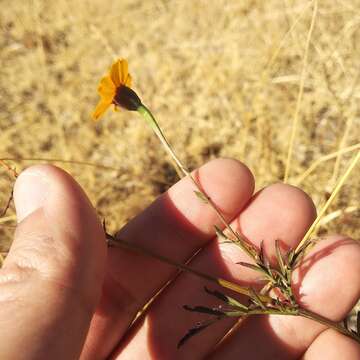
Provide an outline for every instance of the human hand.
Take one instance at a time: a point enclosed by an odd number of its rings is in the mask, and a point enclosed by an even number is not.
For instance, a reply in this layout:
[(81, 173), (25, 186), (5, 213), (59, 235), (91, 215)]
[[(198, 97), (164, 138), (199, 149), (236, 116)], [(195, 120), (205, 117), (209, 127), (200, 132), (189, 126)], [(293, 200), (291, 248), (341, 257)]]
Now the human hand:
[[(174, 268), (150, 258), (118, 248), (106, 248), (102, 227), (87, 197), (71, 177), (61, 170), (51, 166), (34, 166), (22, 173), (15, 184), (14, 197), (19, 222), (12, 247), (0, 273), (0, 359), (88, 359), (201, 359), (205, 357), (215, 359), (298, 359), (360, 359), (360, 346), (350, 339), (313, 321), (299, 317), (281, 316), (260, 316), (247, 318), (215, 351), (215, 346), (235, 323), (236, 319), (227, 319), (213, 325), (190, 340), (179, 350), (175, 347), (180, 338), (197, 322), (204, 319), (200, 314), (184, 312), (182, 304), (215, 306), (214, 300), (203, 291), (203, 286), (214, 287), (203, 280), (183, 272), (174, 279), (177, 272)], [(258, 280), (254, 272), (235, 263), (250, 260), (233, 244), (220, 244), (214, 236), (214, 224), (221, 226), (214, 211), (195, 196), (190, 179), (182, 179), (148, 208), (125, 226), (118, 234), (122, 238), (179, 262), (188, 260), (198, 249), (203, 248), (188, 265), (209, 274), (244, 284), (256, 284)], [(258, 246), (263, 239), (268, 257), (274, 256), (274, 240), (279, 239), (283, 246), (294, 247), (300, 240), (315, 217), (314, 207), (308, 196), (298, 189), (284, 184), (271, 185), (253, 196), (254, 180), (248, 169), (237, 161), (224, 159), (210, 162), (194, 173), (205, 191), (223, 212), (227, 220), (246, 237)], [(342, 320), (360, 296), (360, 245), (352, 240), (338, 235), (323, 240), (316, 245), (294, 276), (294, 291), (303, 307), (334, 320)], [(128, 329), (138, 311), (172, 278), (171, 282), (148, 308), (147, 316)]]

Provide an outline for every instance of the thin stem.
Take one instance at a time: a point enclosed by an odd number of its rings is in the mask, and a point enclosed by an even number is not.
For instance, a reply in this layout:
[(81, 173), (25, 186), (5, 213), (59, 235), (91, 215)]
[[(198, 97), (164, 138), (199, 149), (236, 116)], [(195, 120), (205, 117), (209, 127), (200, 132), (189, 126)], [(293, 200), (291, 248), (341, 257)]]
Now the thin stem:
[[(56, 158), (46, 158), (38, 157), (40, 158), (34, 157), (29, 158), (15, 157), (9, 157), (7, 158), (2, 158), (0, 159), (0, 163), (2, 163), (5, 161), (37, 161), (52, 162), (56, 162), (81, 165), (95, 167), (107, 170), (120, 171), (120, 169), (114, 167), (108, 166), (101, 164), (84, 161), (76, 160), (67, 160)], [(16, 171), (14, 174), (15, 178), (17, 176)], [(13, 169), (9, 169), (9, 167), (6, 168), (9, 170), (14, 171)]]
[(360, 206), (350, 206), (343, 209), (339, 209), (332, 212), (328, 214), (322, 218), (319, 224), (319, 226), (323, 226), (337, 218), (341, 216), (346, 214), (350, 214), (356, 211), (360, 210)]
[(228, 312), (226, 312), (226, 316), (229, 317), (243, 317), (241, 318), (247, 317), (253, 315), (275, 315), (296, 316), (298, 315), (297, 310), (288, 309), (286, 310), (282, 309), (268, 308), (260, 309), (262, 308), (256, 308), (258, 309), (240, 310), (236, 310)]
[(289, 145), (287, 156), (286, 165), (285, 169), (284, 182), (287, 183), (289, 178), (291, 162), (294, 144), (298, 126), (300, 108), (303, 95), (305, 81), (307, 70), (307, 66), (309, 49), (311, 40), (312, 33), (314, 28), (317, 11), (318, 5), (316, 0), (314, 0), (314, 4), (312, 17), (310, 26), (307, 37), (304, 56), (299, 88), (299, 91), (293, 120), (292, 124), (292, 128)]
[[(236, 292), (247, 296), (251, 296), (252, 294), (251, 290), (247, 287), (243, 287), (239, 285), (221, 278), (213, 277), (202, 272), (185, 265), (172, 260), (164, 256), (155, 253), (149, 250), (132, 243), (126, 241), (119, 238), (114, 238), (108, 235), (108, 244), (111, 246), (119, 246), (128, 250), (134, 251), (158, 260), (173, 266), (180, 270), (185, 271), (199, 277), (217, 284), (225, 288), (232, 290)], [(262, 301), (267, 302), (272, 300), (269, 296), (263, 295), (258, 295)]]
[(176, 155), (171, 146), (164, 135), (161, 129), (156, 120), (149, 109), (145, 105), (141, 105), (137, 111), (142, 115), (152, 128), (155, 133), (163, 145), (166, 150), (170, 155), (172, 159), (175, 163), (175, 169), (177, 172), (179, 177), (182, 178), (184, 173), (185, 177), (190, 175), (187, 169), (183, 165)]
[(298, 245), (295, 251), (295, 254), (298, 254), (299, 252), (307, 242), (316, 228), (318, 224), (329, 207), (332, 203), (336, 196), (347, 179), (357, 163), (360, 158), (360, 151), (358, 151), (357, 155), (356, 155), (343, 175), (340, 179), (332, 192), (331, 196), (329, 198), (319, 213), (319, 214), (301, 241)]
[(323, 162), (333, 159), (340, 155), (353, 151), (360, 149), (360, 143), (359, 143), (343, 148), (342, 149), (332, 153), (322, 156), (316, 160), (314, 162), (309, 168), (296, 179), (295, 184), (295, 185), (299, 186), (305, 179), (307, 177), (315, 170), (317, 166)]
[(13, 199), (13, 189), (12, 189), (9, 197), (5, 207), (4, 208), (0, 215), (0, 219), (2, 219), (6, 214), (9, 208), (10, 208), (11, 202)]
[(137, 111), (142, 115), (152, 128), (155, 133), (156, 134), (166, 150), (183, 173), (185, 176), (189, 177), (192, 182), (195, 186), (198, 191), (203, 195), (209, 204), (214, 210), (221, 221), (228, 231), (233, 235), (235, 239), (231, 239), (235, 243), (247, 254), (256, 261), (258, 260), (256, 251), (251, 244), (244, 239), (236, 232), (232, 228), (228, 223), (219, 209), (216, 205), (211, 199), (201, 188), (190, 172), (182, 163), (173, 150), (162, 131), (153, 115), (149, 109), (145, 105), (141, 105)]
[(349, 136), (351, 128), (353, 124), (354, 120), (354, 116), (350, 116), (346, 121), (345, 129), (338, 148), (338, 154), (335, 161), (332, 179), (331, 179), (333, 184), (335, 183), (338, 177), (340, 167), (341, 159), (341, 152), (340, 152), (345, 146)]
[(335, 322), (332, 321), (322, 316), (307, 310), (301, 308), (298, 312), (300, 316), (313, 320), (322, 324), (328, 327), (338, 331), (343, 334), (352, 338), (359, 343), (360, 343), (360, 337), (354, 333), (348, 330), (339, 323)]
[(346, 336), (350, 337), (359, 343), (360, 343), (360, 337), (343, 326), (340, 323), (334, 322), (322, 316), (307, 310), (301, 308), (293, 309), (277, 309), (268, 307), (265, 309), (251, 309), (245, 312), (243, 311), (236, 311), (232, 312), (230, 316), (240, 316), (263, 315), (270, 315), (301, 316), (312, 320), (322, 324), (339, 332)]
[(5, 159), (0, 159), (0, 165), (2, 166), (11, 173), (14, 178), (17, 178), (18, 175), (15, 169), (9, 166), (4, 160)]
[(307, 4), (306, 4), (294, 21), (293, 23), (289, 29), (283, 36), (277, 47), (273, 53), (270, 59), (265, 67), (265, 70), (263, 71), (262, 78), (265, 78), (278, 57), (280, 52), (287, 43), (287, 39), (289, 36), (293, 31), (303, 17), (303, 16), (306, 12), (307, 8), (311, 6), (311, 2)]

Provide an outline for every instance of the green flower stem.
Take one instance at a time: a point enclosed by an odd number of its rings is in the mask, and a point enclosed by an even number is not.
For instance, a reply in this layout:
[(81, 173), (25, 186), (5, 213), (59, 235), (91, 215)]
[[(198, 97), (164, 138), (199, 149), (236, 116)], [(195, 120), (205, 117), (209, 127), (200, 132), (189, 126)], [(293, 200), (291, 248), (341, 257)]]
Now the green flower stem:
[(162, 131), (149, 109), (145, 105), (141, 105), (137, 110), (144, 118), (151, 127), (155, 133), (170, 156), (173, 161), (175, 165), (175, 169), (180, 179), (183, 175), (187, 176), (188, 172), (186, 168), (185, 168), (177, 157), (172, 148), (168, 142)]
[[(180, 270), (185, 271), (192, 274), (196, 276), (217, 284), (224, 288), (229, 289), (241, 294), (251, 297), (253, 293), (248, 287), (244, 287), (232, 282), (226, 280), (221, 278), (216, 278), (201, 272), (190, 267), (172, 260), (164, 256), (155, 253), (149, 250), (139, 246), (133, 243), (128, 242), (119, 238), (108, 237), (108, 242), (109, 246), (118, 246), (150, 257), (173, 266)], [(262, 295), (258, 294), (259, 298), (266, 303), (272, 301), (272, 298), (266, 295)]]
[(269, 307), (264, 309), (259, 308), (255, 309), (243, 310), (227, 312), (225, 316), (236, 317), (246, 317), (254, 315), (276, 315), (295, 316), (299, 316), (298, 311), (290, 308), (288, 309), (278, 309)]
[(236, 244), (248, 255), (256, 261), (258, 261), (258, 254), (255, 248), (237, 233), (232, 228), (228, 223), (221, 212), (212, 200), (204, 192), (194, 178), (188, 169), (184, 166), (175, 153), (166, 138), (156, 120), (149, 109), (143, 104), (136, 109), (143, 117), (151, 127), (163, 145), (165, 149), (185, 176), (189, 177), (190, 179), (209, 205), (212, 207), (217, 214), (219, 218), (228, 231), (233, 235), (234, 239), (230, 239)]

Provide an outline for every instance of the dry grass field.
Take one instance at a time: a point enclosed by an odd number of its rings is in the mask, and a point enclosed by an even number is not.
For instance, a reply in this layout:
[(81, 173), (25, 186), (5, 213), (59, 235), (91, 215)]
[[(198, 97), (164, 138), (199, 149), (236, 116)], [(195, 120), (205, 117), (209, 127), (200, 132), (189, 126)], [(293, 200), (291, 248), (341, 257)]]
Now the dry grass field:
[[(191, 169), (214, 157), (234, 157), (246, 163), (256, 175), (258, 189), (273, 182), (283, 181), (286, 172), (289, 183), (300, 186), (312, 196), (318, 208), (322, 206), (360, 146), (360, 0), (323, 0), (314, 11), (313, 1), (283, 0), (197, 0), (121, 0), (59, 0), (55, 1), (35, 0), (1, 0), (0, 74), (0, 157), (19, 171), (32, 163), (47, 162), (55, 163), (70, 172), (86, 190), (101, 216), (106, 218), (112, 232), (144, 208), (159, 194), (168, 188), (176, 179), (171, 163), (149, 128), (136, 113), (109, 111), (97, 125), (91, 121), (90, 114), (99, 98), (96, 91), (98, 82), (115, 58), (124, 57), (128, 59), (135, 89), (146, 105), (150, 107), (179, 156)], [(360, 239), (359, 181), (360, 167), (357, 166), (323, 219), (318, 233), (341, 232)], [(0, 219), (1, 232), (0, 251), (8, 247), (16, 222), (12, 205), (4, 218)], [(14, 180), (10, 172), (1, 167), (0, 188), (0, 204), (5, 207)], [(294, 121), (297, 125), (290, 158), (288, 152)]]

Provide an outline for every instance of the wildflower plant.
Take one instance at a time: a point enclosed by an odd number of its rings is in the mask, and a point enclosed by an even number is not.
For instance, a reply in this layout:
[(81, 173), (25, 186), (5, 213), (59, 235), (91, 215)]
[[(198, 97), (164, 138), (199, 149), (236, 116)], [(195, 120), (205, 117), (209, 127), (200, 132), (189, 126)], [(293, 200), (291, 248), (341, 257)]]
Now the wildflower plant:
[(223, 231), (215, 226), (216, 234), (225, 242), (231, 242), (237, 245), (252, 259), (253, 263), (240, 262), (239, 266), (249, 268), (261, 274), (265, 286), (259, 291), (251, 287), (242, 286), (224, 279), (216, 278), (131, 243), (107, 233), (104, 224), (104, 228), (109, 246), (119, 246), (159, 260), (170, 265), (211, 282), (246, 296), (247, 301), (240, 302), (222, 292), (205, 287), (205, 292), (219, 301), (220, 305), (211, 308), (200, 305), (192, 306), (184, 305), (184, 310), (206, 314), (211, 317), (206, 321), (197, 324), (186, 333), (179, 341), (178, 347), (184, 345), (188, 339), (207, 328), (214, 323), (228, 317), (244, 318), (251, 315), (268, 314), (300, 316), (311, 319), (336, 330), (360, 343), (360, 311), (357, 315), (357, 326), (356, 330), (348, 328), (346, 320), (342, 323), (332, 321), (320, 315), (305, 309), (297, 302), (292, 289), (292, 274), (309, 248), (318, 240), (311, 238), (320, 220), (360, 159), (360, 150), (356, 155), (343, 175), (335, 186), (334, 190), (328, 200), (296, 249), (292, 249), (285, 254), (280, 251), (279, 241), (275, 241), (276, 259), (276, 264), (272, 265), (265, 255), (263, 245), (258, 249), (230, 226), (220, 210), (206, 193), (202, 189), (191, 173), (181, 161), (175, 153), (150, 110), (144, 105), (139, 97), (131, 87), (132, 83), (132, 78), (128, 71), (128, 62), (124, 59), (119, 59), (112, 64), (109, 74), (102, 78), (98, 88), (98, 92), (101, 98), (92, 115), (94, 120), (98, 120), (112, 104), (115, 110), (122, 109), (138, 112), (150, 126), (171, 158), (179, 175), (188, 177), (194, 185), (194, 195), (213, 208), (227, 231)]

